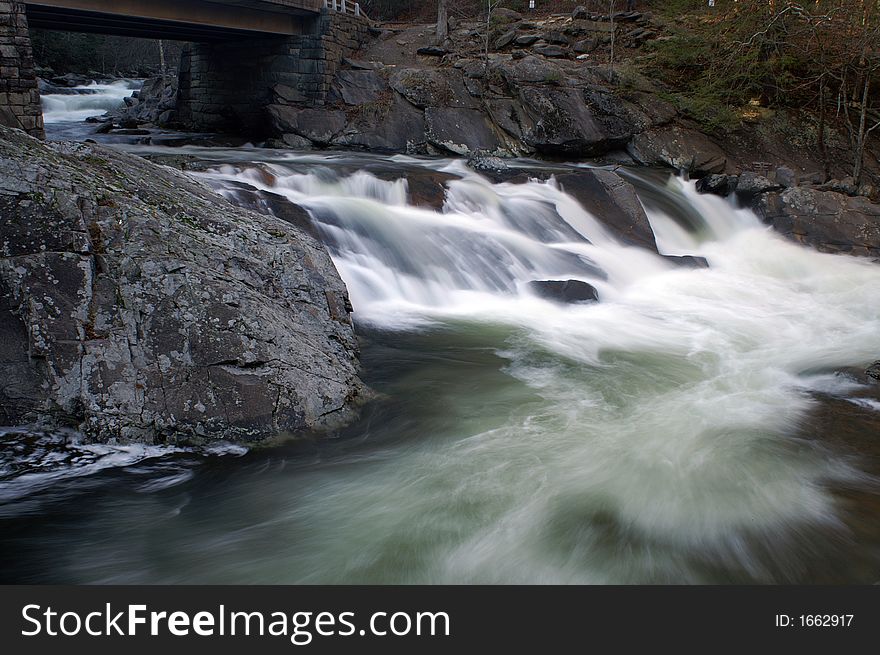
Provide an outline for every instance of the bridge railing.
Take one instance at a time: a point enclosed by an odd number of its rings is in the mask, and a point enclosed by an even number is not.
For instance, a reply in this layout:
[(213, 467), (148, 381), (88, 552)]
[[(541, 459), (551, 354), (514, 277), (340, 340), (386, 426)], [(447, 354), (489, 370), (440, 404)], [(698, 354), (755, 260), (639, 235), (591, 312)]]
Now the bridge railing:
[(333, 11), (337, 11), (346, 14), (350, 14), (356, 16), (361, 16), (368, 20), (369, 18), (362, 10), (359, 3), (351, 0), (323, 0), (323, 4), (324, 8)]

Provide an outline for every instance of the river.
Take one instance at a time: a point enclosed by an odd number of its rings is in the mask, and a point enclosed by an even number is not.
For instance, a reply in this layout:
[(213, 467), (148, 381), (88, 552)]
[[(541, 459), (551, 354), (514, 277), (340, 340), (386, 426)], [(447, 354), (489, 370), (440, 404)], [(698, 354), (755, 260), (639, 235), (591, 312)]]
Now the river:
[[(636, 185), (663, 254), (704, 256), (709, 268), (685, 268), (646, 250), (623, 245), (552, 180), (493, 184), (455, 160), (166, 145), (177, 135), (116, 144), (139, 154), (185, 154), (205, 161), (199, 176), (233, 201), (243, 201), (247, 189), (275, 193), (308, 209), (350, 291), (363, 352), (364, 380), (379, 394), (356, 423), (325, 438), (306, 436), (265, 449), (221, 445), (209, 451), (149, 446), (97, 446), (80, 443), (75, 435), (2, 433), (0, 457), (0, 566), (3, 582), (100, 583), (582, 583), (592, 584), (871, 583), (880, 580), (877, 467), (880, 401), (857, 373), (880, 355), (880, 266), (858, 258), (817, 253), (776, 236), (752, 214), (717, 197), (697, 195), (692, 183), (651, 171), (621, 170)], [(577, 279), (596, 287), (600, 303), (564, 306), (533, 295), (529, 280)], [(442, 210), (409, 205), (406, 179), (425, 171), (452, 173)], [(80, 113), (48, 125), (51, 135), (86, 136)], [(525, 170), (547, 164), (513, 162)]]

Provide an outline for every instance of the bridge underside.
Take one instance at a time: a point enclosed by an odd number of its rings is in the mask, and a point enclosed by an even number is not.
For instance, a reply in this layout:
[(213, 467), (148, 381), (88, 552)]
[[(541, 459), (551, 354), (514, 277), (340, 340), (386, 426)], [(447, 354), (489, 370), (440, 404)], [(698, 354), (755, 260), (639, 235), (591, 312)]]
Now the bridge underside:
[(281, 104), (287, 114), (294, 115), (304, 107), (322, 106), (338, 67), (364, 42), (370, 29), (370, 21), (356, 10), (350, 14), (343, 4), (326, 6), (322, 0), (0, 0), (0, 124), (18, 128), (40, 138), (44, 134), (39, 92), (28, 27), (65, 31), (106, 33), (127, 36), (191, 41), (180, 64), (177, 109), (178, 123), (200, 130), (225, 131), (257, 136), (291, 132), (275, 125), (268, 107)]
[[(51, 30), (100, 33), (136, 37), (202, 42), (214, 42), (265, 35), (292, 36), (307, 32), (318, 15), (315, 11), (308, 10), (285, 4), (275, 4), (258, 0), (243, 1), (197, 0), (39, 0), (25, 3), (29, 27)], [(308, 6), (308, 0), (297, 4)]]

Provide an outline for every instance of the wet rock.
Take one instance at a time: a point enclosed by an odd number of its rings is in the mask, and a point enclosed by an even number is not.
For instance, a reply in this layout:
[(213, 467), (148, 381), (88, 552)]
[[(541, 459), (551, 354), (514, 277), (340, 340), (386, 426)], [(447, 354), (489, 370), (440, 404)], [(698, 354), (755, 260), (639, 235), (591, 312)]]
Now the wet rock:
[(673, 126), (648, 131), (634, 136), (627, 149), (632, 158), (643, 165), (663, 165), (698, 176), (725, 172), (727, 161), (724, 151), (707, 136), (694, 130)]
[(334, 79), (333, 90), (342, 100), (345, 104), (355, 106), (375, 101), (382, 93), (388, 89), (388, 85), (384, 78), (374, 71), (370, 70), (343, 70), (338, 72)]
[(328, 145), (343, 129), (347, 120), (344, 112), (333, 110), (289, 107), (282, 105), (269, 105), (268, 111), (274, 127), (279, 134), (287, 134), (292, 133), (308, 139), (318, 145)]
[(40, 142), (16, 131), (0, 128), (0, 333), (0, 410), (14, 424), (36, 423), (51, 428), (72, 427), (97, 440), (204, 443), (213, 440), (259, 440), (286, 431), (321, 426), (347, 415), (362, 387), (357, 377), (356, 347), (346, 290), (323, 245), (305, 231), (278, 218), (237, 208), (183, 173), (97, 145)]
[(861, 256), (880, 257), (880, 206), (863, 197), (850, 197), (839, 193), (823, 191), (805, 187), (796, 187), (780, 191), (763, 193), (754, 199), (752, 206), (762, 219), (784, 235), (800, 243), (811, 246), (823, 252), (844, 253)]
[(602, 169), (591, 169), (580, 172), (563, 174), (556, 177), (558, 183), (563, 190), (574, 198), (600, 222), (607, 226), (614, 235), (624, 243), (645, 248), (656, 252), (657, 248), (653, 232), (644, 209), (632, 185), (614, 172)]
[(865, 372), (868, 377), (874, 380), (880, 381), (880, 359), (868, 367)]
[(338, 146), (360, 148), (378, 152), (395, 152), (413, 154), (424, 154), (426, 150), (425, 125), (424, 113), (395, 93), (388, 101), (378, 101), (360, 106), (348, 122), (341, 134), (335, 138), (333, 144)]
[(696, 184), (696, 188), (699, 193), (718, 195), (724, 197), (728, 196), (736, 191), (738, 180), (738, 176), (730, 175), (712, 174), (699, 179)]
[(753, 172), (745, 172), (739, 176), (735, 192), (738, 199), (744, 204), (748, 204), (757, 196), (772, 191), (782, 190), (782, 186), (771, 181), (765, 177)]
[(598, 302), (599, 298), (597, 290), (591, 285), (585, 282), (577, 280), (548, 280), (544, 281), (532, 281), (528, 283), (529, 289), (538, 296), (548, 300), (566, 304), (577, 304)]
[(684, 268), (710, 268), (706, 258), (698, 256), (687, 255), (683, 256), (663, 255), (664, 259)]
[(312, 148), (312, 142), (306, 138), (296, 134), (289, 133), (282, 135), (281, 140), (286, 147), (297, 150), (307, 150)]
[(569, 156), (595, 156), (624, 145), (605, 130), (588, 107), (580, 90), (545, 87), (524, 87), (519, 94), (525, 112), (529, 115), (532, 126), (523, 132), (523, 142), (540, 153)]
[(486, 106), (491, 118), (497, 126), (514, 139), (521, 143), (524, 135), (529, 133), (534, 127), (534, 122), (518, 101), (510, 98), (489, 98), (486, 102)]
[(500, 145), (497, 137), (483, 112), (474, 109), (439, 107), (430, 107), (425, 112), (425, 132), (428, 142), (445, 151), (460, 155), (466, 155), (480, 151), (496, 151)]
[[(417, 167), (407, 169), (405, 176), (407, 184), (408, 203), (414, 206), (431, 209), (438, 211), (442, 209), (445, 203), (447, 186), (450, 181), (460, 179), (460, 177), (449, 173)], [(367, 171), (380, 179), (391, 181), (401, 179), (401, 171), (397, 168), (386, 168), (380, 165), (367, 167)]]
[(476, 152), (468, 158), (467, 165), (472, 169), (478, 172), (498, 174), (509, 171), (510, 168), (503, 159), (484, 152)]
[(168, 75), (154, 77), (145, 81), (141, 89), (137, 93), (136, 97), (129, 97), (124, 99), (124, 106), (108, 113), (109, 118), (116, 124), (124, 128), (133, 129), (144, 125), (173, 126), (177, 120), (178, 84), (177, 76)]

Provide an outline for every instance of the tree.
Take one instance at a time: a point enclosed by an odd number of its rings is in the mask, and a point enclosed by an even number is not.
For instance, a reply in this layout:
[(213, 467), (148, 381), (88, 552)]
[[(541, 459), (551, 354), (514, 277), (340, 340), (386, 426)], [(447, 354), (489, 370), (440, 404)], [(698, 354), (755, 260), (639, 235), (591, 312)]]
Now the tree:
[(448, 4), (447, 0), (438, 0), (438, 12), (436, 34), (438, 43), (442, 45), (447, 40), (449, 31), (449, 23)]

